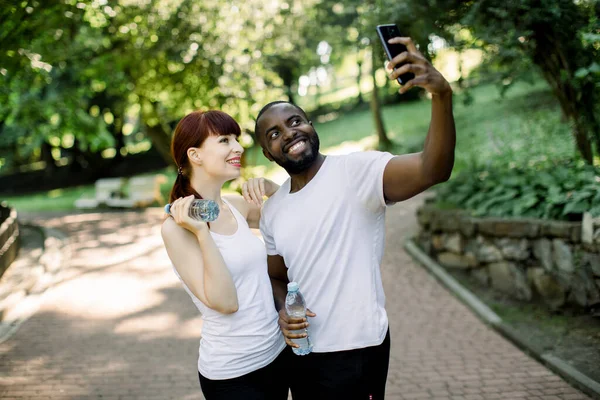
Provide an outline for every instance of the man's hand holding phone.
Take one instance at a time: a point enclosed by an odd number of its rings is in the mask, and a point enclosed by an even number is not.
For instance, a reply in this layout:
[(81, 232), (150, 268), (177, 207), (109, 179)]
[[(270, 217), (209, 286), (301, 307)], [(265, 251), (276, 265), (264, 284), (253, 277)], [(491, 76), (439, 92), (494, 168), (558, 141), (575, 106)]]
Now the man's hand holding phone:
[(389, 61), (386, 68), (390, 71), (389, 75), (390, 79), (396, 79), (400, 76), (408, 72), (412, 73), (416, 76), (407, 82), (399, 89), (399, 93), (403, 94), (414, 86), (418, 86), (423, 88), (433, 95), (446, 95), (452, 93), (452, 89), (447, 81), (438, 70), (437, 71), (416, 47), (411, 38), (405, 37), (397, 37), (387, 40), (391, 44), (401, 44), (407, 47), (407, 51), (400, 53)]
[(381, 41), (389, 61), (387, 67), (390, 71), (390, 78), (398, 81), (402, 86), (399, 91), (401, 95), (414, 86), (419, 86), (424, 88), (433, 95), (439, 95), (452, 93), (450, 86), (444, 78), (426, 59), (418, 50), (413, 42), (410, 38), (401, 36), (399, 28), (394, 24), (385, 24), (376, 26), (376, 30)]

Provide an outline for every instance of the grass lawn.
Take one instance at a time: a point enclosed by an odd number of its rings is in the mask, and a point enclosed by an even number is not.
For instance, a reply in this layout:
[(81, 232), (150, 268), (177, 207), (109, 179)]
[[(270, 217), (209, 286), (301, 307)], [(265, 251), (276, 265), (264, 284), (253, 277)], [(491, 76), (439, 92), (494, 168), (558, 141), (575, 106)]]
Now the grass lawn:
[[(502, 99), (496, 86), (486, 85), (472, 89), (474, 103), (464, 106), (461, 94), (455, 96), (454, 109), (457, 131), (456, 174), (471, 161), (486, 162), (502, 157), (509, 157), (517, 162), (526, 162), (533, 157), (570, 155), (573, 151), (569, 125), (560, 121), (560, 110), (544, 82), (539, 82), (533, 86), (525, 83), (514, 85)], [(385, 106), (383, 110), (384, 122), (390, 138), (396, 143), (395, 153), (420, 151), (428, 129), (430, 114), (430, 100)], [(345, 142), (355, 143), (375, 135), (370, 110), (364, 109), (342, 115), (331, 115), (331, 120), (323, 123), (315, 122), (315, 127), (319, 135), (323, 152), (327, 154), (331, 149)], [(51, 210), (73, 210), (73, 202), (83, 195), (93, 198), (94, 192), (93, 185), (62, 189), (19, 197), (2, 198), (22, 211)], [(248, 149), (247, 162), (252, 165), (257, 165), (259, 173), (270, 173), (276, 166), (266, 160), (258, 148)], [(159, 172), (167, 176), (167, 182), (160, 187), (166, 199), (175, 177), (174, 171), (167, 169)]]

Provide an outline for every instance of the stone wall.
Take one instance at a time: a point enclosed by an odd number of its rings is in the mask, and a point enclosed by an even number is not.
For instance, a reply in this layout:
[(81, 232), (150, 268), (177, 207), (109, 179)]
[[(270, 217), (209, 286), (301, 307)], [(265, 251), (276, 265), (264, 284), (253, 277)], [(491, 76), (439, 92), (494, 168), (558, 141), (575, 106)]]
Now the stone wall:
[(8, 207), (6, 204), (2, 203), (0, 206), (0, 277), (16, 257), (17, 257), (20, 245), (18, 223), (16, 210)]
[(533, 219), (473, 218), (463, 211), (453, 210), (441, 210), (427, 203), (418, 210), (417, 215), (421, 229), (417, 239), (421, 248), (445, 267), (466, 270), (483, 285), (488, 286), (508, 294), (517, 299), (528, 301), (538, 297), (553, 309), (568, 304), (587, 308), (600, 305), (600, 219), (593, 219), (586, 213), (582, 222), (569, 222)]

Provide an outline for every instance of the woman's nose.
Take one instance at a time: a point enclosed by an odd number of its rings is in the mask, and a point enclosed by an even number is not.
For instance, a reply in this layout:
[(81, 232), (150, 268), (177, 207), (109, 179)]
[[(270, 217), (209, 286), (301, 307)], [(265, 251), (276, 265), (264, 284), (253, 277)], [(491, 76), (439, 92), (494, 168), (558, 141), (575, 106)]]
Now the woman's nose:
[(235, 141), (234, 148), (234, 152), (242, 154), (244, 151), (244, 149), (239, 142)]

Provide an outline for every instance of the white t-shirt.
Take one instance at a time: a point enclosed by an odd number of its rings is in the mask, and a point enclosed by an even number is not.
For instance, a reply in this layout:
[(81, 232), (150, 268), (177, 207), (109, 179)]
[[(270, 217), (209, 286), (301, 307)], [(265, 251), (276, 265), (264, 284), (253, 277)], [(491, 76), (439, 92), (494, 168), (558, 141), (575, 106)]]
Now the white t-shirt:
[[(196, 297), (182, 281), (184, 287), (203, 317), (202, 337), (199, 350), (198, 369), (201, 374), (208, 379), (217, 380), (236, 378), (259, 369), (269, 364), (279, 355), (286, 345), (278, 324), (278, 315), (274, 305), (272, 290), (267, 269), (267, 257), (264, 244), (252, 233), (245, 219), (230, 203), (223, 199), (228, 205), (236, 219), (239, 229), (232, 235), (223, 235), (211, 232), (211, 236), (215, 241), (231, 274), (237, 291), (239, 311), (231, 314), (223, 314), (209, 308)], [(176, 275), (181, 278), (175, 269)]]
[(261, 230), (269, 255), (282, 255), (288, 270), (288, 280), (297, 282), (308, 306), (317, 316), (309, 319), (309, 334), (314, 346), (313, 352), (328, 352), (348, 350), (378, 345), (382, 343), (387, 333), (388, 321), (385, 309), (385, 299), (381, 279), (380, 266), (384, 248), (386, 203), (383, 192), (383, 172), (393, 154), (372, 151), (340, 156), (327, 156), (319, 171), (307, 185), (298, 192), (290, 193), (290, 179), (265, 203), (262, 213)]

